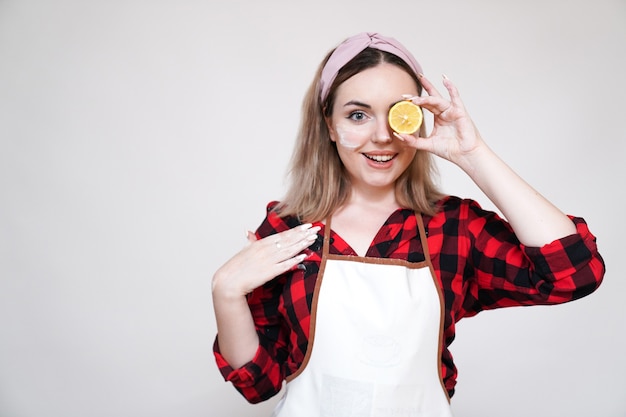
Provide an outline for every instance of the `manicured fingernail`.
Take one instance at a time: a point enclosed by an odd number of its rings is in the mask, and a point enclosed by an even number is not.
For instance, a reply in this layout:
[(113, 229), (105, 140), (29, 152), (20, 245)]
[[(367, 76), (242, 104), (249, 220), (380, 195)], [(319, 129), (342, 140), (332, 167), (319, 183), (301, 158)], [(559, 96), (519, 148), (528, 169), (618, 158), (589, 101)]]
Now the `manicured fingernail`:
[(418, 75), (418, 78), (420, 78), (424, 77), (424, 74), (420, 72), (421, 73), (416, 74)]
[(393, 132), (393, 135), (400, 140), (404, 142), (405, 140), (401, 135), (396, 132)]
[(448, 80), (449, 80), (448, 76), (444, 73), (443, 72), (442, 77), (443, 79)]

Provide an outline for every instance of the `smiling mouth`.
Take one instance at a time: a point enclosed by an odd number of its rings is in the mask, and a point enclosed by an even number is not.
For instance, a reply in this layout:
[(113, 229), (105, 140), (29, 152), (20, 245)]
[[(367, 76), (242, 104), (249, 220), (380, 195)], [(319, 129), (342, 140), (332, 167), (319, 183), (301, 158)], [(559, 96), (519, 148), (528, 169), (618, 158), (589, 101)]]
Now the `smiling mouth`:
[(396, 155), (373, 155), (363, 154), (365, 157), (373, 161), (381, 163), (387, 162), (395, 158)]

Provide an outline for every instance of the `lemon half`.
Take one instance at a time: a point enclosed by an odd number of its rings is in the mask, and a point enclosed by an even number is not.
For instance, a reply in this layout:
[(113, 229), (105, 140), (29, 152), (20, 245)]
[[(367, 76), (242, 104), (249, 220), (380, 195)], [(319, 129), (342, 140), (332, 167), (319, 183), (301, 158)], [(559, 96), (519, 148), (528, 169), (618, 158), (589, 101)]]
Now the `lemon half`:
[(419, 129), (423, 121), (423, 114), (420, 107), (409, 101), (400, 101), (392, 106), (388, 115), (388, 121), (391, 128), (396, 132), (402, 134), (413, 134)]

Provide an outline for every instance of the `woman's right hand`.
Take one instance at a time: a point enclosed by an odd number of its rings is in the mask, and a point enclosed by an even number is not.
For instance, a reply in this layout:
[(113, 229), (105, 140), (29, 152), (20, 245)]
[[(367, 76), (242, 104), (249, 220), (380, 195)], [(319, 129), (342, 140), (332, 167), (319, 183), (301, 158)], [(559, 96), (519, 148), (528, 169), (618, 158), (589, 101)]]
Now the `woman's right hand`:
[(288, 271), (295, 267), (305, 259), (307, 255), (301, 252), (316, 241), (320, 227), (307, 223), (293, 228), (258, 240), (252, 232), (248, 232), (248, 244), (239, 252), (218, 269), (213, 277), (212, 286), (214, 295), (218, 293), (227, 297), (239, 297), (244, 296), (260, 286), (283, 273)]

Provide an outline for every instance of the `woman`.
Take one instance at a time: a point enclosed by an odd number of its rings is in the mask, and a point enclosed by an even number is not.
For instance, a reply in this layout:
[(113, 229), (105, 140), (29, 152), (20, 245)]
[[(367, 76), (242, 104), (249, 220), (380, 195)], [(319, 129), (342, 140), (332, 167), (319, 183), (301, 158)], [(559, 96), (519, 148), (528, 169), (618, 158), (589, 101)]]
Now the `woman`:
[[(325, 57), (305, 98), (301, 126), (291, 168), (291, 184), (283, 201), (269, 203), (266, 218), (255, 234), (249, 233), (249, 244), (214, 273), (213, 297), (218, 329), (214, 352), (221, 371), (250, 402), (260, 402), (278, 393), (286, 379), (287, 390), (275, 411), (276, 416), (362, 415), (451, 416), (449, 400), (454, 393), (456, 370), (448, 348), (454, 338), (456, 321), (487, 309), (512, 306), (562, 303), (585, 296), (598, 288), (604, 274), (604, 263), (584, 219), (566, 215), (530, 187), (488, 148), (466, 111), (453, 83), (444, 76), (443, 83), (451, 99), (446, 99), (424, 75), (410, 52), (394, 39), (374, 33), (361, 33), (346, 40)], [(435, 187), (431, 154), (449, 160), (466, 172), (508, 220), (481, 208), (475, 201), (444, 195)], [(390, 129), (387, 118), (391, 105), (407, 99), (433, 114), (433, 125), (429, 136), (422, 125), (418, 135), (397, 134)]]

